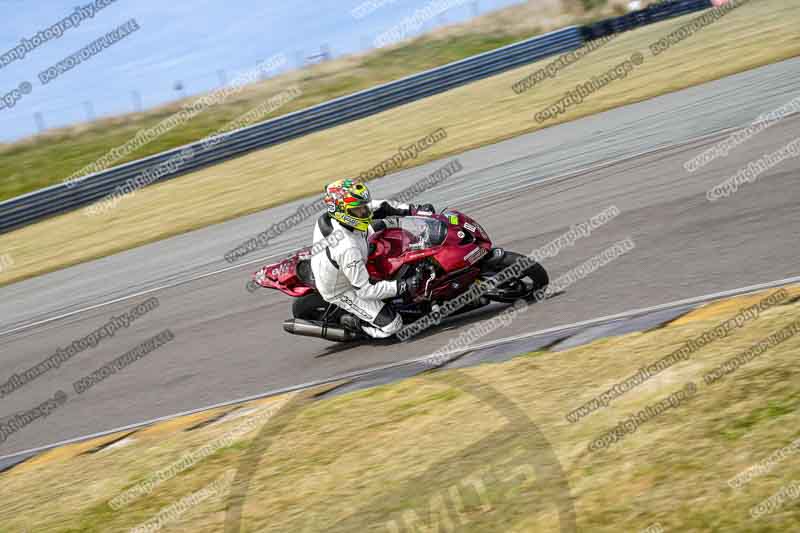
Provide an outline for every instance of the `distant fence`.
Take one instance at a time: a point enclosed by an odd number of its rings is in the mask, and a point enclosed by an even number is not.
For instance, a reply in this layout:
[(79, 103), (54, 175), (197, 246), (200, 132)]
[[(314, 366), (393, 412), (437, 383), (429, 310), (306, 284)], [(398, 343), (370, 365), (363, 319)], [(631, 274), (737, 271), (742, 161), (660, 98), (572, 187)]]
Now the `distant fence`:
[(627, 31), (675, 17), (687, 14), (712, 7), (711, 0), (677, 0), (670, 2), (664, 2), (653, 4), (644, 9), (631, 12), (621, 16), (603, 20), (583, 27), (582, 35), (585, 40), (592, 40)]
[(376, 87), (346, 96), (226, 134), (212, 149), (204, 149), (201, 141), (90, 175), (73, 185), (59, 184), (0, 203), (0, 233), (87, 205), (110, 194), (118, 187), (152, 169), (162, 167), (190, 147), (195, 154), (174, 171), (165, 174), (153, 182), (160, 182), (259, 149), (282, 143), (301, 136), (362, 118), (539, 60), (579, 48), (587, 41), (710, 7), (710, 0), (679, 0), (660, 4), (619, 17), (602, 21), (583, 27), (569, 27), (458, 61)]

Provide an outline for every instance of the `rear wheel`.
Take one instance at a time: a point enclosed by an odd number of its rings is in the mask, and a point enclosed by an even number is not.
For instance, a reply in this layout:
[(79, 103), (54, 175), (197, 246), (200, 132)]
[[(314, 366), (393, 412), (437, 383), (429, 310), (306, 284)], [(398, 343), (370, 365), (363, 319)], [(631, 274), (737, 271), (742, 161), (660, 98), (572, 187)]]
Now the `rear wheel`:
[(294, 299), (292, 306), (292, 313), (295, 318), (307, 320), (321, 320), (329, 305), (316, 291), (307, 295)]

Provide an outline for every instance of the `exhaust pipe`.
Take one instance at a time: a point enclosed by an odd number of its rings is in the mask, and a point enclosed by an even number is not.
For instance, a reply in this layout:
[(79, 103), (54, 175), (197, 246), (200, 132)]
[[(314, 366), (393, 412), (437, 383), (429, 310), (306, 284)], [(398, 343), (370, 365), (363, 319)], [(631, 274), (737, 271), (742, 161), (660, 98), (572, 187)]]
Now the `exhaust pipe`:
[(310, 337), (321, 338), (332, 341), (339, 342), (343, 342), (355, 340), (361, 337), (357, 333), (338, 327), (323, 326), (316, 323), (294, 318), (283, 321), (283, 327), (285, 331), (291, 334)]

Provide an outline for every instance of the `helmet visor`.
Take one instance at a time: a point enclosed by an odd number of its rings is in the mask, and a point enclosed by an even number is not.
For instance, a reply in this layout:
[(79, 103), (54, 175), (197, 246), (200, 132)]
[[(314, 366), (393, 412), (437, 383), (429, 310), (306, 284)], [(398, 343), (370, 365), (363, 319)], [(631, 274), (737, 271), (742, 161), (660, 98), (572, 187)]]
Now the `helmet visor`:
[(352, 207), (348, 210), (348, 214), (356, 218), (365, 219), (371, 216), (371, 208), (367, 205), (361, 205), (356, 207)]

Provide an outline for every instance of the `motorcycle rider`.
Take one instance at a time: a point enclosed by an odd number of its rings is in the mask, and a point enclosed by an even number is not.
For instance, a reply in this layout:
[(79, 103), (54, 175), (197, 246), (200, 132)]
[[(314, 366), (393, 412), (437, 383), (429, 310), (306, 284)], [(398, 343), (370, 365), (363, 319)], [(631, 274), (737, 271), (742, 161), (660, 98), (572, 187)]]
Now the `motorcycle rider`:
[[(396, 297), (413, 297), (419, 289), (422, 275), (418, 272), (404, 280), (378, 281), (370, 279), (366, 266), (369, 250), (367, 239), (371, 234), (384, 230), (391, 221), (381, 220), (389, 217), (436, 213), (431, 203), (418, 206), (383, 200), (373, 200), (366, 185), (351, 179), (342, 179), (326, 186), (324, 200), (328, 210), (317, 220), (312, 241), (319, 242), (338, 230), (343, 239), (312, 257), (311, 265), (318, 294), (327, 302), (336, 305), (351, 315), (342, 315), (341, 323), (351, 329), (358, 329), (358, 322), (353, 316), (362, 321), (361, 329), (369, 336), (375, 338), (387, 338), (401, 329), (403, 324), (400, 314), (383, 300)], [(373, 224), (373, 218), (381, 221)]]

